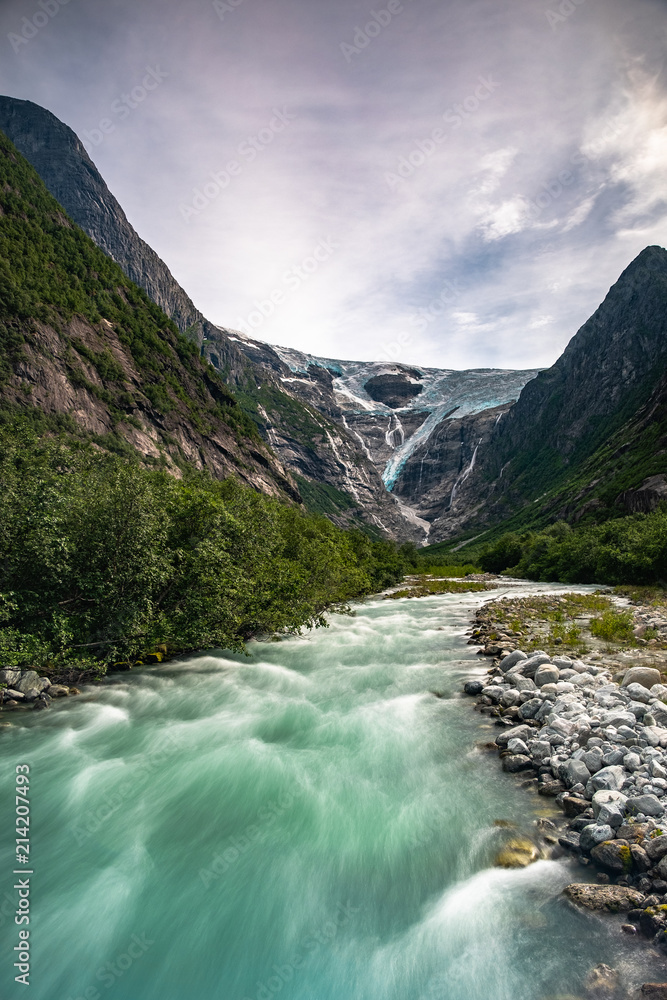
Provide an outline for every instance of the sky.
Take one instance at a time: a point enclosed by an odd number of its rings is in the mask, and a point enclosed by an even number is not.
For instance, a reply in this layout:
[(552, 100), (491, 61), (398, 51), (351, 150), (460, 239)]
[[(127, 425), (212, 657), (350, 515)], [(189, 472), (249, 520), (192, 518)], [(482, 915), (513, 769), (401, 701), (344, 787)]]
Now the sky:
[(3, 0), (0, 4), (0, 92), (47, 107), (76, 131), (139, 234), (156, 250), (208, 320), (263, 340), (326, 357), (461, 369), (476, 367), (527, 368), (550, 366), (635, 256), (647, 245), (667, 245), (667, 0), (377, 0), (93, 0)]

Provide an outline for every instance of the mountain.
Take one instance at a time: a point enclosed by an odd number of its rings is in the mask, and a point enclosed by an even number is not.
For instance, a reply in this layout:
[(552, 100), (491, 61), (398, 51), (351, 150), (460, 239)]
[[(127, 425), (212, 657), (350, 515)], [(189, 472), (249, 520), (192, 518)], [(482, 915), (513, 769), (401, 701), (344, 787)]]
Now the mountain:
[(146, 463), (169, 468), (177, 475), (183, 466), (207, 469), (218, 479), (231, 475), (265, 493), (299, 500), (299, 493), (289, 474), (265, 445), (217, 373), (201, 359), (196, 348), (159, 309), (84, 232), (71, 222), (35, 171), (0, 132), (0, 409), (5, 419), (28, 413), (40, 427), (67, 431), (112, 451), (135, 451)]
[[(535, 372), (461, 372), (346, 362), (313, 357), (254, 341), (210, 322), (197, 309), (157, 254), (138, 236), (74, 132), (46, 110), (30, 102), (0, 96), (0, 127), (35, 168), (67, 213), (179, 327), (194, 342), (232, 390), (242, 410), (250, 417), (265, 442), (296, 477), (301, 495), (309, 508), (324, 513), (341, 526), (360, 522), (383, 535), (422, 543), (429, 533), (429, 520), (447, 503), (459, 476), (464, 475), (479, 440), (485, 440), (499, 407), (505, 409)], [(429, 499), (422, 511), (423, 488), (429, 489)]]
[(433, 525), (432, 537), (437, 540), (493, 524), (511, 516), (525, 523), (544, 523), (561, 518), (576, 521), (588, 515), (603, 519), (621, 513), (646, 480), (667, 473), (666, 371), (667, 367), (667, 251), (654, 245), (645, 249), (624, 271), (593, 316), (580, 328), (556, 363), (525, 385), (517, 402), (499, 422), (477, 456), (475, 466), (452, 504)]

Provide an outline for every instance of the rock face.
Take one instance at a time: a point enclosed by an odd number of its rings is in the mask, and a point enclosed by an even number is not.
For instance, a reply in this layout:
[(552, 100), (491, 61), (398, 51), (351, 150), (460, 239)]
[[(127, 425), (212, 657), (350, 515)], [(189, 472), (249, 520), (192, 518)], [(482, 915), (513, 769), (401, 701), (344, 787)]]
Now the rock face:
[[(462, 526), (482, 526), (500, 520), (547, 491), (562, 484), (563, 492), (547, 502), (550, 519), (575, 519), (596, 505), (603, 506), (609, 501), (597, 498), (596, 485), (612, 482), (617, 470), (596, 448), (613, 441), (618, 468), (632, 468), (633, 455), (646, 455), (647, 428), (656, 442), (648, 453), (657, 469), (642, 503), (651, 503), (662, 489), (659, 478), (667, 462), (661, 460), (667, 433), (667, 335), (667, 251), (655, 245), (644, 250), (623, 273), (596, 312), (575, 335), (556, 364), (527, 383), (518, 400), (494, 429), (489, 442), (479, 449), (473, 473), (467, 478), (450, 510), (435, 522), (431, 533), (434, 540), (454, 535)], [(568, 493), (567, 477), (580, 468), (588, 471), (588, 485)]]
[(639, 906), (643, 900), (642, 893), (629, 887), (612, 885), (605, 885), (583, 884), (576, 883), (566, 887), (564, 893), (572, 902), (586, 909), (607, 911), (615, 913), (628, 911)]

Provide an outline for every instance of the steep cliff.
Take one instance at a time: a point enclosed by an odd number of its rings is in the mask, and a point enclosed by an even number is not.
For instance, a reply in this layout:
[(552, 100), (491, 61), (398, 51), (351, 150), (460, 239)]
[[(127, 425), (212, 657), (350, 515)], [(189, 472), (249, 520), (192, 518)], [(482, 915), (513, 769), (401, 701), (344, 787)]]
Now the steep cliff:
[(64, 429), (114, 451), (134, 449), (147, 463), (167, 466), (177, 474), (183, 465), (207, 469), (217, 478), (231, 475), (265, 493), (300, 498), (293, 480), (264, 444), (218, 375), (199, 356), (196, 348), (175, 326), (65, 214), (34, 170), (0, 132), (0, 405), (5, 417), (27, 412), (47, 427)]
[(639, 489), (644, 479), (667, 472), (667, 424), (665, 420), (665, 369), (667, 365), (667, 250), (649, 246), (628, 266), (593, 316), (581, 327), (557, 362), (526, 385), (516, 403), (494, 429), (487, 444), (479, 451), (474, 472), (469, 476), (449, 509), (443, 512), (434, 525), (431, 537), (437, 540), (503, 520), (530, 506), (530, 519), (543, 521), (563, 517), (574, 520), (597, 511), (597, 517), (612, 515), (618, 493)]

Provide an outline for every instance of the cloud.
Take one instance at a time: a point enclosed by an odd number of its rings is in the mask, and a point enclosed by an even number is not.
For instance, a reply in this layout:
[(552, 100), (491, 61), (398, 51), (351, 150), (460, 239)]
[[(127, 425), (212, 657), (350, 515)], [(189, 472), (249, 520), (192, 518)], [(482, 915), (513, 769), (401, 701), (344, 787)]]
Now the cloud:
[[(553, 31), (535, 0), (405, 0), (399, 13), (348, 61), (341, 50), (369, 20), (368, 4), (359, 0), (317, 5), (307, 0), (245, 0), (221, 19), (209, 2), (72, 0), (20, 53), (8, 50), (0, 65), (0, 85), (5, 92), (44, 104), (79, 132), (92, 128), (149, 64), (160, 64), (169, 77), (92, 155), (135, 227), (163, 258), (203, 312), (215, 322), (245, 328), (260, 338), (331, 357), (369, 360), (400, 344), (400, 361), (445, 367), (550, 365), (631, 259), (649, 242), (665, 243), (667, 110), (662, 58), (662, 4), (649, 0), (585, 3)], [(0, 12), (0, 40), (21, 23), (26, 3), (8, 0)], [(322, 241), (334, 241), (336, 249), (296, 282)], [(276, 110), (292, 116), (288, 128), (272, 131)], [(181, 208), (202, 205), (187, 220)]]

